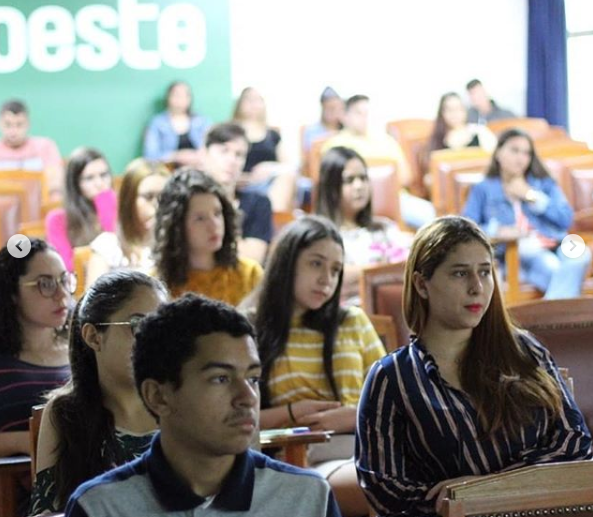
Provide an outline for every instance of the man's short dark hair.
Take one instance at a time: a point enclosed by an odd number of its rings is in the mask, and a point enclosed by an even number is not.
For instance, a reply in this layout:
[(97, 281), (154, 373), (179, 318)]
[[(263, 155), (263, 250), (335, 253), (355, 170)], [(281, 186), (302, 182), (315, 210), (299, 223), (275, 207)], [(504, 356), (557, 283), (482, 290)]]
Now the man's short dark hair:
[(360, 94), (359, 94), (352, 96), (346, 100), (345, 107), (346, 110), (348, 110), (354, 105), (360, 102), (364, 101), (368, 101), (370, 100), (368, 96)]
[(466, 85), (466, 90), (468, 90), (468, 91), (474, 88), (474, 87), (482, 85), (482, 83), (480, 80), (476, 79), (471, 79)]
[(199, 337), (216, 332), (227, 333), (234, 337), (249, 336), (255, 339), (254, 329), (245, 316), (228, 304), (190, 293), (172, 302), (162, 305), (155, 313), (145, 316), (137, 333), (132, 352), (132, 361), (136, 386), (139, 391), (142, 383), (145, 379), (154, 379), (160, 383), (171, 382), (176, 390), (181, 386), (181, 369), (196, 353), (199, 347)]
[(10, 99), (3, 104), (0, 110), (0, 113), (10, 112), (16, 115), (23, 113), (28, 116), (28, 110), (24, 102), (17, 99)]
[(221, 123), (223, 124), (218, 124), (212, 127), (207, 134), (205, 144), (206, 148), (213, 144), (223, 144), (241, 138), (249, 145), (249, 142), (245, 131), (243, 127), (235, 123)]

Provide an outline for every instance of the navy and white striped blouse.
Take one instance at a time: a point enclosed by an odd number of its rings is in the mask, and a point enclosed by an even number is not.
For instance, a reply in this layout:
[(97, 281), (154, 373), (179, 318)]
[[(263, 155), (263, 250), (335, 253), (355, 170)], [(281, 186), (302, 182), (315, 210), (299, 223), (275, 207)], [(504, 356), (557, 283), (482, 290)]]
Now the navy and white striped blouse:
[(444, 480), (469, 475), (485, 475), (536, 463), (590, 459), (591, 455), (591, 436), (580, 412), (559, 374), (556, 366), (548, 351), (532, 337), (519, 336), (520, 340), (531, 353), (541, 367), (546, 369), (561, 385), (563, 393), (563, 410), (557, 421), (551, 421), (543, 409), (536, 412), (534, 424), (523, 429), (515, 440), (502, 430), (484, 440), (476, 409), (467, 395), (449, 384), (440, 376), (437, 364), (418, 339), (375, 363), (367, 376), (359, 404), (356, 451), (356, 463), (360, 484), (380, 516), (409, 515), (434, 515), (436, 496), (429, 500), (426, 495), (434, 485)]

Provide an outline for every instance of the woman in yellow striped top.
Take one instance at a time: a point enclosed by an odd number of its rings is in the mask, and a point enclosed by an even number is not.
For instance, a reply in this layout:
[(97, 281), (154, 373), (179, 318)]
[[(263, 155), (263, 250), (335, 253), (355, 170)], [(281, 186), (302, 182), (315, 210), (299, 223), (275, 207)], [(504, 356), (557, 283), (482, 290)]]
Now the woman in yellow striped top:
[(330, 443), (317, 450), (316, 458), (310, 456), (310, 463), (328, 478), (344, 515), (360, 515), (366, 512), (366, 502), (358, 486), (353, 461), (356, 408), (365, 376), (374, 361), (384, 356), (385, 351), (367, 316), (360, 308), (340, 309), (339, 302), (343, 273), (344, 249), (339, 230), (326, 217), (306, 216), (287, 227), (279, 239), (264, 276), (255, 322), (263, 367), (261, 427), (269, 428), (291, 425), (307, 426), (314, 430), (333, 430), (337, 434)]

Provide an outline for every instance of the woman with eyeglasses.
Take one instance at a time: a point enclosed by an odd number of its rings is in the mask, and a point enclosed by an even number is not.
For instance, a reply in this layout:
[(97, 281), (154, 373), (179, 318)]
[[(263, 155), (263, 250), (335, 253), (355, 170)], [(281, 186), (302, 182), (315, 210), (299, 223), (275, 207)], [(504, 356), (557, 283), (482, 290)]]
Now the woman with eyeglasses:
[(65, 326), (71, 302), (71, 295), (76, 287), (76, 278), (67, 271), (63, 261), (56, 251), (43, 240), (31, 238), (31, 249), (28, 255), (22, 258), (13, 257), (5, 246), (0, 251), (0, 392), (3, 398), (0, 407), (0, 457), (22, 454), (30, 454), (28, 424), (32, 406), (42, 401), (42, 393), (65, 383), (70, 378), (70, 371), (66, 341), (60, 331)]
[(51, 393), (42, 417), (37, 454), (37, 474), (29, 514), (34, 515), (45, 512), (63, 512), (69, 496), (84, 481), (141, 455), (148, 447), (156, 428), (155, 420), (146, 410), (136, 390), (131, 369), (131, 347), (137, 326), (145, 315), (156, 310), (168, 297), (166, 289), (158, 280), (136, 271), (114, 271), (101, 276), (86, 292), (76, 306), (72, 319), (69, 345), (72, 379), (67, 385)]
[(169, 170), (163, 163), (137, 158), (128, 164), (123, 176), (118, 201), (118, 224), (115, 232), (103, 232), (90, 243), (92, 253), (87, 265), (86, 280), (87, 289), (99, 276), (109, 271), (122, 268), (127, 268), (149, 273), (154, 267), (151, 251), (153, 241), (155, 217), (161, 192), (170, 174)]
[(402, 232), (394, 221), (385, 217), (373, 216), (372, 203), (372, 191), (365, 160), (354, 150), (344, 147), (334, 147), (324, 154), (320, 168), (316, 212), (332, 220), (339, 228), (344, 244), (344, 275), (342, 289), (342, 296), (352, 302), (357, 302), (358, 287), (361, 270), (364, 266), (379, 263), (387, 263), (406, 260), (411, 242), (411, 236)]
[(66, 184), (65, 207), (52, 210), (47, 214), (45, 222), (45, 229), (48, 242), (55, 247), (63, 259), (69, 271), (73, 271), (73, 248), (87, 245), (103, 231), (115, 231), (117, 216), (117, 197), (112, 188), (112, 175), (109, 165), (101, 152), (91, 148), (81, 147), (74, 151), (68, 161), (66, 172)]

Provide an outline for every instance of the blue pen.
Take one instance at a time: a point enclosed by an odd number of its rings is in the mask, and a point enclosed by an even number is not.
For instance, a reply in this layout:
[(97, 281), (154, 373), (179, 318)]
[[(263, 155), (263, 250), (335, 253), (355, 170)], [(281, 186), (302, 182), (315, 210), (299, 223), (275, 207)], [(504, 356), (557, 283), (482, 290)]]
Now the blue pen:
[(293, 427), (295, 428), (291, 428), (292, 435), (293, 434), (297, 434), (306, 433), (311, 431), (310, 428), (306, 427)]

